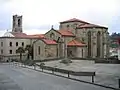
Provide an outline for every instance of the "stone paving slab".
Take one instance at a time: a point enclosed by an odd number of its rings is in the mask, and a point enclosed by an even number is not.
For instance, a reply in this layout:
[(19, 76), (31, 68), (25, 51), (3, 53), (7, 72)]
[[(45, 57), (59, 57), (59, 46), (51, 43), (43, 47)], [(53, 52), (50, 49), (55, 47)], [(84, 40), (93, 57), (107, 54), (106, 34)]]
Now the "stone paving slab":
[(16, 83), (4, 74), (2, 73), (0, 73), (0, 90), (22, 90)]
[[(69, 65), (66, 65), (58, 62), (61, 62), (59, 61), (55, 61), (45, 62), (45, 65), (53, 67), (55, 67), (68, 70), (81, 71), (87, 71), (96, 72), (95, 81), (95, 83), (104, 85), (113, 87), (118, 88), (118, 80), (120, 77), (120, 64), (95, 64), (94, 61), (84, 60), (71, 60), (74, 62)], [(77, 77), (79, 76), (71, 76), (77, 79), (88, 81), (91, 81), (91, 78), (89, 77), (81, 76)]]
[[(4, 72), (6, 76), (7, 75), (13, 80), (21, 87), (22, 87), (23, 90), (114, 90), (111, 88), (107, 88), (91, 84), (88, 83), (78, 82), (75, 81), (70, 79), (59, 77), (57, 77), (53, 75), (40, 72), (30, 69), (16, 66), (4, 65), (5, 66), (1, 66), (0, 71), (0, 73)], [(0, 89), (1, 90), (20, 90), (18, 89)], [(31, 68), (33, 68), (32, 66)]]
[[(94, 66), (94, 70), (98, 70), (95, 72), (97, 73), (95, 77), (95, 83), (98, 84), (105, 85), (106, 86), (118, 88), (118, 84), (119, 72), (117, 75), (114, 73), (117, 73), (116, 70), (118, 66), (110, 65), (94, 65)], [(91, 77), (85, 76), (76, 76), (70, 75), (71, 78), (73, 78), (85, 81), (90, 82), (91, 82)], [(55, 74), (65, 76), (67, 77), (67, 74), (57, 73), (59, 72), (54, 72)], [(91, 69), (93, 68), (93, 65), (92, 68), (91, 67), (90, 65), (88, 66), (84, 66), (87, 67), (87, 68), (84, 68), (84, 71), (86, 69), (86, 72), (88, 68), (89, 66), (90, 68), (89, 67), (89, 71)], [(28, 67), (26, 68), (34, 69), (34, 67), (32, 66), (24, 66), (23, 64), (23, 67)], [(38, 66), (36, 66), (36, 70), (38, 70), (42, 71)], [(43, 71), (51, 73), (53, 72), (46, 70), (45, 70)], [(13, 66), (13, 67), (18, 68), (17, 66)], [(28, 74), (30, 73), (23, 73), (27, 75)], [(110, 71), (115, 70), (112, 72)], [(87, 62), (88, 64), (90, 63), (88, 62)], [(100, 67), (103, 66), (102, 68)], [(84, 63), (85, 65), (85, 62)]]

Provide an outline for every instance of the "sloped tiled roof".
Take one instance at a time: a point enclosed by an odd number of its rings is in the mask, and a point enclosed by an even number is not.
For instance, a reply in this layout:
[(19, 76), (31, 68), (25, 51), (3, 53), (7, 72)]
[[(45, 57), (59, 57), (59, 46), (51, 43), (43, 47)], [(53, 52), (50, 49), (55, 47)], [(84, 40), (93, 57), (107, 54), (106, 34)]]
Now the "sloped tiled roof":
[(29, 35), (26, 37), (33, 38), (42, 38), (40, 39), (45, 38), (44, 34), (35, 34), (33, 35)]
[(11, 34), (15, 37), (26, 37), (27, 35), (27, 34), (19, 32), (11, 32)]
[(31, 38), (35, 39), (33, 38), (37, 39), (41, 39), (45, 38), (43, 34), (38, 34), (32, 35), (28, 35), (24, 33), (18, 32), (8, 32), (10, 33), (14, 36), (12, 37), (19, 38), (26, 38), (30, 39), (28, 38), (33, 39)]
[(74, 22), (79, 22), (88, 24), (88, 22), (83, 21), (75, 18), (71, 18), (73, 19), (70, 19), (59, 23), (63, 23)]
[(84, 24), (80, 25), (76, 28), (106, 28), (106, 29), (108, 28), (103, 26), (92, 24)]
[(74, 39), (74, 40), (71, 41), (67, 43), (67, 46), (85, 46), (87, 45), (83, 43)]
[(45, 43), (46, 44), (50, 44), (48, 45), (52, 44), (50, 45), (56, 45), (57, 44), (54, 40), (46, 39), (42, 39)]
[(59, 33), (63, 36), (75, 36), (73, 33), (67, 30), (58, 30)]

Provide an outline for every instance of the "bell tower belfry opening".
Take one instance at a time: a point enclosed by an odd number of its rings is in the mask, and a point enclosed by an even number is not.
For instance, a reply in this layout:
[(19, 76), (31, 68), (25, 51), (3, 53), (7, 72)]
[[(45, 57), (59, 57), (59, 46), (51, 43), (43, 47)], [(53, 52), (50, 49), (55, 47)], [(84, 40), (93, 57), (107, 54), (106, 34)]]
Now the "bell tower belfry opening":
[(12, 32), (22, 32), (22, 16), (14, 15), (13, 16), (13, 21)]

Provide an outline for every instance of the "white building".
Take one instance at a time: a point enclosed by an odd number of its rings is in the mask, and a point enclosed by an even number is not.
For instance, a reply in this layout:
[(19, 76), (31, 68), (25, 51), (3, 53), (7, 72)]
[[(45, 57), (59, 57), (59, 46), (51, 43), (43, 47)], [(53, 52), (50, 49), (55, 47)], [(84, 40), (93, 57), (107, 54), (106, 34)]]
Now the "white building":
[[(2, 60), (6, 60), (4, 61), (12, 59), (18, 59), (19, 57), (19, 53), (16, 53), (16, 49), (17, 51), (18, 47), (22, 47), (25, 48), (27, 44), (28, 45), (31, 45), (36, 39), (40, 39), (43, 38), (42, 35), (28, 35), (22, 32), (22, 16), (14, 15), (13, 18), (13, 25), (12, 32), (7, 32), (1, 37), (0, 38), (0, 59)], [(24, 53), (23, 55), (23, 59), (26, 59), (27, 53)]]

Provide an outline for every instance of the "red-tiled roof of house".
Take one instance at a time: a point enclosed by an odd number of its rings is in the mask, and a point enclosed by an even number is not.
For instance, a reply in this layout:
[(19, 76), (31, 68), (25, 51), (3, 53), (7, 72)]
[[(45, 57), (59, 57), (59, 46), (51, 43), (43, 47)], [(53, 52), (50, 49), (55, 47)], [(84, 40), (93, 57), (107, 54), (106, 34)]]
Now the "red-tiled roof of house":
[(83, 43), (74, 39), (74, 40), (71, 41), (67, 43), (67, 46), (85, 46), (87, 45)]
[(63, 36), (75, 36), (71, 31), (65, 30), (58, 30), (59, 33)]
[(80, 25), (76, 28), (106, 28), (106, 29), (108, 28), (103, 26), (92, 24), (84, 24)]
[(46, 42), (44, 43), (51, 45), (49, 44), (53, 45), (56, 45), (57, 43), (53, 40), (47, 39), (43, 39), (42, 38), (43, 42)]
[(19, 32), (11, 32), (11, 34), (15, 37), (26, 37), (27, 35), (27, 34)]
[(44, 34), (35, 34), (33, 35), (29, 35), (26, 37), (33, 38), (42, 38), (40, 39), (45, 38)]
[(79, 22), (88, 24), (88, 22), (84, 21), (74, 18), (70, 19), (59, 23), (63, 23), (74, 22)]
[(41, 39), (45, 38), (44, 35), (45, 34), (40, 34), (28, 35), (24, 33), (18, 32), (10, 32), (14, 37), (19, 38), (34, 38), (32, 39), (36, 38)]

